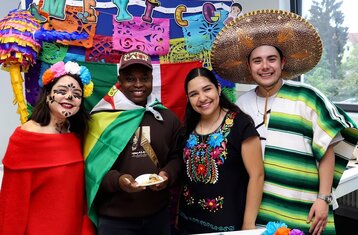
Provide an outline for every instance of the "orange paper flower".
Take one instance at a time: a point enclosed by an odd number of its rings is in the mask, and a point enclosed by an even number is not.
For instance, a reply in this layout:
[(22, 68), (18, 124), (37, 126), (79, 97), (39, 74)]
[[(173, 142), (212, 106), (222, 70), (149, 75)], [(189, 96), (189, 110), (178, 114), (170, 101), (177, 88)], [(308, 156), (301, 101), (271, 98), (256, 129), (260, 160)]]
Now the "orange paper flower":
[(291, 230), (289, 228), (283, 227), (281, 227), (277, 229), (274, 235), (289, 235), (289, 234)]
[(49, 69), (45, 71), (42, 78), (43, 85), (47, 85), (49, 83), (54, 79), (55, 73), (55, 72)]

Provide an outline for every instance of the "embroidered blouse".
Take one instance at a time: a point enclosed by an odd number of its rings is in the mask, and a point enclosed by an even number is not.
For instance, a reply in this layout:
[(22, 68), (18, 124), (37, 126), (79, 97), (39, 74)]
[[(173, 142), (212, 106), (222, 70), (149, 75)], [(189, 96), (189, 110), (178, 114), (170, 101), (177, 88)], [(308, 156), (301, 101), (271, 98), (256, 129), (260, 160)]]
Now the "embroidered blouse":
[(242, 113), (228, 112), (219, 128), (212, 133), (205, 135), (200, 135), (194, 131), (190, 135), (186, 142), (183, 155), (186, 173), (184, 187), (180, 200), (179, 223), (182, 230), (190, 234), (197, 233), (218, 232), (240, 230), (242, 225), (245, 207), (248, 176), (241, 154), (241, 145), (244, 140), (253, 136), (258, 136), (253, 123), (246, 115)]

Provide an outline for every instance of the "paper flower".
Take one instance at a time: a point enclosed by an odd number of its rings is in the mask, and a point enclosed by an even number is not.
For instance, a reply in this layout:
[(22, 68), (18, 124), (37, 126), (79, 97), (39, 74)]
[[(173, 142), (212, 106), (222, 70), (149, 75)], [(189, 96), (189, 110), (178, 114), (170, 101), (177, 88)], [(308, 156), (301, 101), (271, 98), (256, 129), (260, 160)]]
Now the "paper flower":
[(65, 71), (69, 73), (74, 74), (80, 75), (81, 68), (78, 63), (70, 61), (68, 61), (65, 65)]
[(89, 71), (85, 66), (81, 66), (77, 63), (75, 62), (69, 61), (65, 63), (61, 61), (54, 64), (48, 69), (44, 72), (40, 83), (42, 86), (48, 84), (56, 79), (65, 75), (68, 74), (78, 75), (80, 77), (82, 84), (83, 82), (84, 88), (83, 95), (85, 98), (91, 96), (94, 86), (93, 82), (91, 80), (91, 75)]
[(294, 229), (290, 231), (289, 235), (305, 235), (304, 232), (298, 229)]
[(291, 230), (289, 228), (285, 227), (281, 227), (277, 229), (275, 233), (275, 235), (289, 235)]
[(285, 223), (279, 222), (269, 222), (266, 226), (266, 230), (264, 234), (265, 235), (274, 235), (278, 228), (279, 229), (281, 227), (286, 227), (287, 229), (287, 225)]
[(83, 95), (84, 97), (88, 97), (92, 95), (93, 91), (94, 85), (92, 81), (90, 81), (89, 84), (85, 85), (87, 84), (84, 85), (84, 90)]
[(265, 235), (305, 235), (304, 232), (298, 229), (293, 229), (291, 230), (285, 223), (281, 222), (269, 222), (266, 226), (266, 231), (262, 234)]

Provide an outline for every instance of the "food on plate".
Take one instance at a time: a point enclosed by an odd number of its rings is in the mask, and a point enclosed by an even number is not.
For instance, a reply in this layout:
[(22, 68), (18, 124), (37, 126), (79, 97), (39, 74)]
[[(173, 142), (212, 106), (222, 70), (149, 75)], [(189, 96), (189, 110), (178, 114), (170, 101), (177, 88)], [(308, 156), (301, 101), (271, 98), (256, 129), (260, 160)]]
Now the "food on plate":
[(162, 179), (159, 175), (155, 174), (151, 174), (150, 173), (149, 178), (146, 182), (145, 180), (145, 184), (149, 184), (157, 182), (161, 182), (162, 180)]
[(148, 186), (163, 182), (165, 180), (162, 177), (156, 174), (144, 174), (139, 176), (134, 180), (139, 183), (138, 184), (138, 185), (143, 186)]

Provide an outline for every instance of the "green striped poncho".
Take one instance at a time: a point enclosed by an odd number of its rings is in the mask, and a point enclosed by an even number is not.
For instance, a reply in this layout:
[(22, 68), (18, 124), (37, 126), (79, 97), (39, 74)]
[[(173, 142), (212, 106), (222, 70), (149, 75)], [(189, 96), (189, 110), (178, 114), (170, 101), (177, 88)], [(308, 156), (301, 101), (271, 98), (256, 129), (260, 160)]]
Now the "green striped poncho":
[[(333, 187), (337, 186), (347, 163), (347, 159), (351, 156), (358, 139), (358, 132), (356, 124), (341, 110), (333, 104), (317, 90), (309, 86), (293, 82), (285, 82), (279, 91), (272, 105), (268, 127), (266, 145), (264, 157), (265, 179), (264, 194), (257, 221), (260, 224), (266, 224), (271, 221), (283, 221), (291, 228), (297, 228), (307, 233), (311, 224), (306, 223), (310, 208), (315, 200), (319, 189), (319, 181), (318, 166), (333, 138), (339, 133), (345, 138), (335, 148), (336, 160)], [(324, 234), (335, 234), (332, 205), (330, 208), (328, 222)]]

